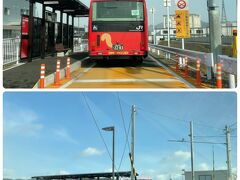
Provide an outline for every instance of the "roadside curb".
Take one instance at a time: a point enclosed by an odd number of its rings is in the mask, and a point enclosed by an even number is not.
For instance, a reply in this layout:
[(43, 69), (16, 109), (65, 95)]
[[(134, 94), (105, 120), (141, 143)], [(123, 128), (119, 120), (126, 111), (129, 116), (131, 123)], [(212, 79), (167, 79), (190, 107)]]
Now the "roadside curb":
[[(82, 67), (82, 62), (90, 58), (88, 57), (85, 58), (70, 65), (70, 73), (71, 73), (77, 70), (77, 69)], [(44, 81), (45, 87), (49, 86), (49, 85), (54, 83), (56, 75), (56, 72), (55, 72), (51, 74), (47, 76), (46, 76)], [(63, 79), (66, 75), (66, 67), (60, 70), (60, 79)], [(40, 88), (40, 81), (39, 79), (35, 85), (34, 85), (33, 89), (37, 89)]]

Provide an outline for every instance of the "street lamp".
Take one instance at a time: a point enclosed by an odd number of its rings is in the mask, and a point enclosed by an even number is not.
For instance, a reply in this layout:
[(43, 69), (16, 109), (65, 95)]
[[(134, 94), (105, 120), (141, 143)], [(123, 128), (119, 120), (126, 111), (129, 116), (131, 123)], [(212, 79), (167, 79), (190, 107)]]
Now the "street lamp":
[(151, 8), (150, 11), (152, 13), (153, 19), (153, 33), (154, 45), (156, 45), (156, 38), (155, 25), (155, 9), (153, 8)]
[(171, 0), (164, 0), (164, 7), (167, 7), (167, 21), (168, 35), (168, 47), (170, 47), (170, 9), (169, 9), (171, 5)]
[(112, 179), (114, 180), (115, 176), (115, 174), (114, 170), (115, 164), (114, 160), (115, 158), (114, 159), (115, 153), (115, 130), (114, 126), (110, 126), (112, 127), (108, 127), (102, 128), (102, 130), (107, 131), (112, 131), (113, 132), (113, 136), (112, 149)]

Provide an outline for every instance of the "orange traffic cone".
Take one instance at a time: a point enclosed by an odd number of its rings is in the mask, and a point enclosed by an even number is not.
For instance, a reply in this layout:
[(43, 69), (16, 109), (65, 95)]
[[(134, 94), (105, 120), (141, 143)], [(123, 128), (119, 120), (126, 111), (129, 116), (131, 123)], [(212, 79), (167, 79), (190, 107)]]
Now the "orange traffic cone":
[(70, 57), (68, 57), (67, 60), (66, 75), (66, 79), (71, 79), (70, 72)]
[(201, 63), (200, 59), (197, 59), (196, 64), (196, 86), (199, 87), (201, 86), (201, 78), (200, 71)]
[(45, 84), (45, 64), (41, 64), (40, 75), (40, 88), (44, 88), (45, 86), (44, 82)]
[(53, 85), (58, 86), (60, 85), (60, 62), (62, 61), (58, 60), (57, 61), (56, 67), (56, 71), (55, 84)]
[(222, 88), (222, 66), (219, 62), (217, 65), (216, 83), (217, 88)]
[(185, 57), (185, 73), (184, 77), (187, 78), (188, 78), (189, 74), (188, 65), (188, 57)]

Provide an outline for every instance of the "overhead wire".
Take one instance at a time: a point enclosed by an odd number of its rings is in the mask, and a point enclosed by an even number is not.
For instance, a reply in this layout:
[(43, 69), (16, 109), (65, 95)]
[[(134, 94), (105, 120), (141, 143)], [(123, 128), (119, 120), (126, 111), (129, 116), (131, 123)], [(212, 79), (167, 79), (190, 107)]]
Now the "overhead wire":
[(128, 131), (126, 130), (125, 119), (123, 115), (123, 112), (121, 103), (119, 95), (119, 93), (117, 93), (118, 101), (120, 109), (122, 122), (123, 122), (124, 130), (126, 138), (126, 141), (125, 142), (123, 151), (119, 165), (118, 170), (119, 171), (121, 167), (123, 159), (125, 154), (126, 149), (127, 145), (130, 153), (130, 146), (129, 141), (128, 139), (130, 130), (131, 122), (130, 120), (129, 122)]
[(107, 146), (103, 136), (99, 127), (96, 119), (93, 112), (92, 111), (92, 110), (88, 102), (84, 93), (82, 91), (82, 94), (84, 98), (84, 100), (88, 108), (90, 113), (91, 113), (92, 118), (94, 121), (94, 123), (96, 127), (98, 130), (100, 136), (103, 142), (109, 156), (112, 161), (113, 159)]
[[(144, 109), (146, 108), (138, 107), (139, 109), (148, 113), (150, 113), (163, 117), (167, 118), (172, 120), (179, 121), (187, 123), (191, 122), (190, 121), (184, 120), (180, 118), (175, 117), (163, 114), (149, 110)], [(213, 127), (215, 126), (211, 126), (204, 124), (198, 123), (200, 122), (193, 121), (193, 124), (200, 126), (203, 126), (204, 127), (213, 129), (221, 131), (220, 130), (222, 131), (224, 129)]]

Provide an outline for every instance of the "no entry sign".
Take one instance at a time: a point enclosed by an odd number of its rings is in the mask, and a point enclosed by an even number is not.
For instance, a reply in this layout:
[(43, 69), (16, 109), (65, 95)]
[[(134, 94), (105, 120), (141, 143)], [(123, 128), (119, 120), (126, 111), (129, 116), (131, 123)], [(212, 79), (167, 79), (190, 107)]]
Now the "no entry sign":
[(182, 10), (187, 9), (187, 3), (188, 5), (187, 0), (177, 0), (177, 4), (176, 4), (179, 10), (180, 9)]

